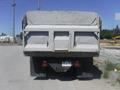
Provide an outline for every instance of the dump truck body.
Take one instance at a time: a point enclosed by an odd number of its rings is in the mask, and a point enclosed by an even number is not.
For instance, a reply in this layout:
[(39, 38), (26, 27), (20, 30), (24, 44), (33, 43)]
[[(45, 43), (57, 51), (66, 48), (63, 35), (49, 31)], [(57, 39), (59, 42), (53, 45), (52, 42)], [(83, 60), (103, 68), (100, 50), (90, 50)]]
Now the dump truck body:
[[(74, 59), (77, 58), (85, 58), (97, 56), (99, 55), (100, 47), (99, 41), (100, 37), (100, 33), (101, 23), (99, 16), (95, 13), (91, 12), (68, 11), (29, 11), (31, 12), (27, 12), (23, 20), (22, 26), (23, 28), (23, 39), (24, 45), (23, 43), (24, 49), (24, 54), (31, 57), (31, 59), (39, 59), (38, 61), (44, 61), (39, 58), (41, 58), (45, 60), (53, 69), (58, 66), (61, 65), (61, 67), (66, 66), (66, 68), (68, 64), (69, 69), (71, 66), (72, 68), (72, 62), (74, 62)], [(61, 70), (59, 69), (61, 71), (67, 71), (68, 69), (63, 68), (63, 70)], [(51, 64), (51, 62), (54, 62), (55, 65)], [(62, 63), (58, 65), (58, 62)], [(58, 71), (59, 73), (58, 68), (56, 71)], [(64, 64), (66, 63), (67, 61), (67, 64)]]

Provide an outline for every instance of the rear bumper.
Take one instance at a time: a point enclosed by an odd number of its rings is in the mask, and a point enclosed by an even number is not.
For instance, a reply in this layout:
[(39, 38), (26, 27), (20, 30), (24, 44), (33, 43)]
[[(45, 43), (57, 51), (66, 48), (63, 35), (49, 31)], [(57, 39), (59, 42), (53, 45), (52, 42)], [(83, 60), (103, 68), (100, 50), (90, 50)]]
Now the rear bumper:
[(99, 56), (99, 52), (40, 52), (34, 51), (32, 52), (24, 51), (24, 55), (27, 56), (33, 56), (46, 57), (90, 57)]

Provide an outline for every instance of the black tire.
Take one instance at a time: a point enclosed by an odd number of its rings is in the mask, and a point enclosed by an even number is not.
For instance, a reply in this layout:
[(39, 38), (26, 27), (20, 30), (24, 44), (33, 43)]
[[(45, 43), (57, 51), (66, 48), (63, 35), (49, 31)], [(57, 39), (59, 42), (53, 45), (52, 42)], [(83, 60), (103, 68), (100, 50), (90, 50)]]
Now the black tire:
[(93, 66), (93, 58), (91, 57), (86, 57), (88, 58), (84, 58), (82, 62), (83, 66), (84, 73), (85, 72), (92, 73), (93, 68), (92, 70)]
[(31, 76), (35, 76), (43, 78), (46, 78), (47, 76), (47, 68), (42, 68), (40, 65), (41, 61), (39, 57), (30, 57), (30, 72)]
[(81, 79), (93, 79), (93, 77), (94, 77), (92, 72), (93, 62), (93, 58), (91, 57), (86, 57), (88, 58), (83, 58), (79, 59), (81, 60), (81, 67), (78, 69), (74, 69), (74, 70), (76, 77), (76, 78)]

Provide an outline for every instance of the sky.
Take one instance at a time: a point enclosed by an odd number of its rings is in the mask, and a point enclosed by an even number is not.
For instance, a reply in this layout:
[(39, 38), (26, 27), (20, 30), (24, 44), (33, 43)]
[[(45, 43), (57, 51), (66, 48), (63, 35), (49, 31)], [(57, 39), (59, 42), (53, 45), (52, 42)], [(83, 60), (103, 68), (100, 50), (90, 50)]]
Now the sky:
[[(115, 13), (119, 13), (120, 11), (120, 0), (40, 0), (40, 6), (41, 10), (53, 11), (58, 10), (66, 11), (70, 10), (79, 11), (88, 11), (97, 12), (100, 16), (102, 20), (102, 28), (105, 29), (111, 29), (115, 28), (116, 25), (119, 25), (120, 27), (120, 22), (119, 20), (115, 20)], [(3, 33), (12, 34), (12, 24), (13, 20), (12, 15), (12, 0), (0, 0), (0, 33), (5, 32)], [(16, 0), (16, 32), (17, 34), (21, 32), (22, 31), (21, 26), (22, 17), (24, 16), (26, 12), (32, 10), (36, 10), (38, 6), (38, 0)]]

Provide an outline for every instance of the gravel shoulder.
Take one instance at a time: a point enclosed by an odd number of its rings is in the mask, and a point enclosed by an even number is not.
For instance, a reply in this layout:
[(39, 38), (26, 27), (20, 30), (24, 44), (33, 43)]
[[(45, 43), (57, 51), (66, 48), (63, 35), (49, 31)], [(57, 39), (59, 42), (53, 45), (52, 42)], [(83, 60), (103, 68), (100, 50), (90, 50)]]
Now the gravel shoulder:
[(101, 48), (100, 57), (99, 58), (103, 60), (108, 60), (114, 63), (119, 63), (120, 65), (120, 48), (116, 47), (118, 48), (114, 47), (110, 47), (112, 48)]

